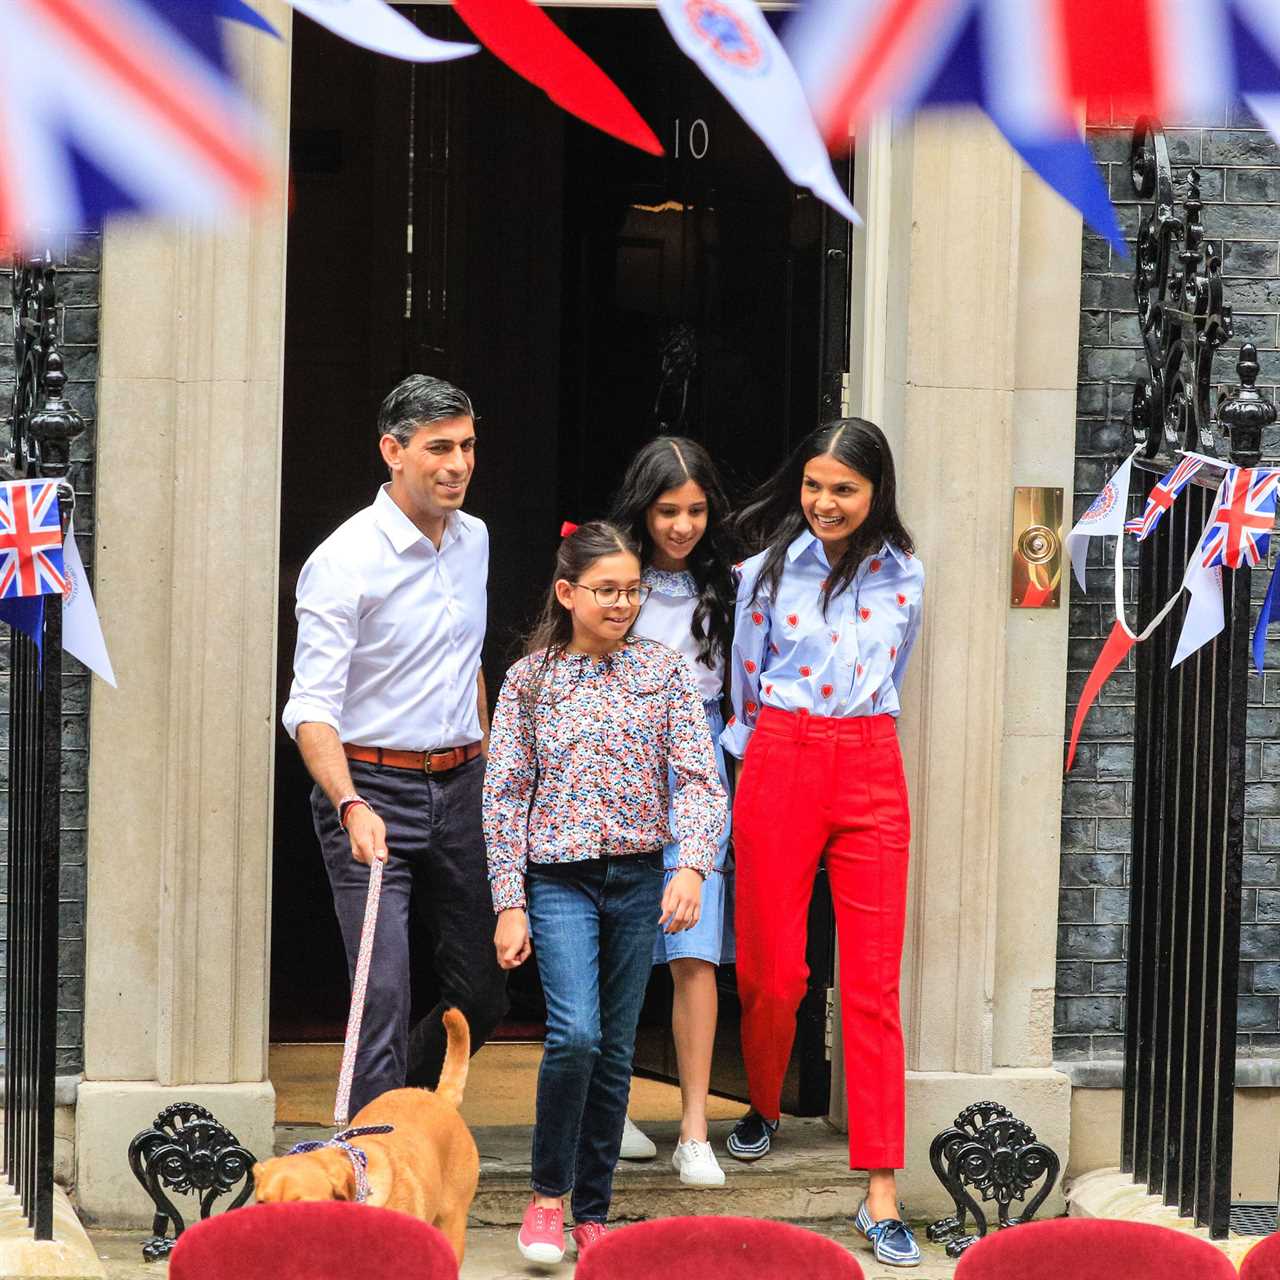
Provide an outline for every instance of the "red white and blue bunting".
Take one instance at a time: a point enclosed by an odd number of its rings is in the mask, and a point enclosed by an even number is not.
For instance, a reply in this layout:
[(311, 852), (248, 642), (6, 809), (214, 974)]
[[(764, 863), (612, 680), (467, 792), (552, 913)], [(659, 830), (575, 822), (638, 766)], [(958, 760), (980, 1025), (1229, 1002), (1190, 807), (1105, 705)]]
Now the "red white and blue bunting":
[[(1073, 719), (1066, 764), (1070, 772), (1086, 715), (1104, 684), (1135, 645), (1148, 639), (1166, 618), (1186, 590), (1190, 598), (1171, 665), (1175, 667), (1214, 639), (1224, 627), (1222, 569), (1252, 567), (1265, 561), (1275, 517), (1280, 468), (1245, 468), (1199, 454), (1183, 452), (1178, 463), (1151, 488), (1142, 514), (1134, 520), (1124, 521), (1135, 450), (1117, 469), (1065, 539), (1078, 582), (1085, 589), (1085, 561), (1090, 538), (1114, 535), (1114, 625), (1087, 679)], [(1127, 622), (1124, 601), (1124, 532), (1141, 541), (1151, 534), (1198, 471), (1207, 465), (1224, 471), (1207, 519), (1178, 588), (1138, 634)], [(1280, 564), (1273, 573), (1253, 639), (1254, 664), (1261, 673), (1268, 623), (1280, 619)]]

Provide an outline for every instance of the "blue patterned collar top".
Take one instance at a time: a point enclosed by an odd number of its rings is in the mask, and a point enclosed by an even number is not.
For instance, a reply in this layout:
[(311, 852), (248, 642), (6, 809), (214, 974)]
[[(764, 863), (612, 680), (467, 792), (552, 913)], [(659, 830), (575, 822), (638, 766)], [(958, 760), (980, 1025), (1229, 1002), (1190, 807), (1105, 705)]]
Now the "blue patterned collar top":
[[(703, 706), (685, 660), (673, 650), (650, 640), (635, 639), (603, 659), (567, 652), (551, 665), (534, 700), (531, 694), (542, 667), (542, 652), (523, 658), (508, 671), (493, 716), (484, 787), (483, 818), (494, 911), (525, 906), (524, 874), (529, 863), (561, 863), (655, 851), (678, 838), (681, 864), (709, 875), (728, 813)], [(668, 766), (674, 774), (674, 828), (669, 816)]]
[(733, 714), (721, 738), (725, 751), (742, 758), (762, 705), (836, 718), (899, 713), (899, 688), (921, 623), (924, 570), (919, 560), (886, 542), (879, 553), (864, 560), (846, 590), (830, 601), (824, 618), (821, 588), (831, 570), (821, 541), (807, 530), (791, 542), (775, 599), (751, 600), (767, 551), (741, 564), (731, 663), (731, 694)]

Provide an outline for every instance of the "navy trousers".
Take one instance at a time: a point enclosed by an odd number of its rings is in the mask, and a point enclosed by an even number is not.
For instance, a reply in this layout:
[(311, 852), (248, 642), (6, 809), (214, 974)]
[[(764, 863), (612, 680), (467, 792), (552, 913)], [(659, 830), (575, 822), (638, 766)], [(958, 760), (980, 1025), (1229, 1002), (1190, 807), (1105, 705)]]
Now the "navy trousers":
[[(351, 1100), (351, 1115), (382, 1092), (407, 1085), (434, 1087), (440, 1075), (446, 1044), (441, 1015), (449, 1006), (460, 1009), (469, 1022), (472, 1053), (481, 1046), (507, 1011), (506, 976), (497, 963), (493, 939), (495, 920), (489, 887), (480, 812), (485, 760), (478, 758), (440, 776), (353, 761), (350, 766), (354, 786), (386, 824), (388, 852)], [(354, 977), (369, 882), (369, 868), (352, 858), (349, 839), (322, 790), (312, 791), (312, 810), (347, 954), (349, 976)], [(410, 902), (431, 940), (441, 999), (422, 1021), (410, 1029)]]

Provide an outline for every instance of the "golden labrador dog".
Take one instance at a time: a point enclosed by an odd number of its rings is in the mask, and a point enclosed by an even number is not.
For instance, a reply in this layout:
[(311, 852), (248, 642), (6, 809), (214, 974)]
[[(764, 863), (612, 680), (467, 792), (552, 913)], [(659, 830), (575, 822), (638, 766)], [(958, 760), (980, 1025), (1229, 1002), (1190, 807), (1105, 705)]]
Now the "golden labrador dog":
[[(479, 1158), (475, 1141), (458, 1111), (468, 1074), (470, 1050), (468, 1023), (460, 1012), (452, 1009), (443, 1014), (448, 1046), (437, 1090), (406, 1088), (389, 1091), (370, 1102), (352, 1119), (351, 1129), (391, 1125), (391, 1132), (351, 1137), (349, 1145), (365, 1152), (369, 1204), (409, 1213), (441, 1229), (462, 1265), (467, 1218), (478, 1184)], [(328, 1144), (320, 1149), (274, 1158), (254, 1165), (257, 1202), (357, 1200), (358, 1184), (355, 1162), (347, 1150)]]

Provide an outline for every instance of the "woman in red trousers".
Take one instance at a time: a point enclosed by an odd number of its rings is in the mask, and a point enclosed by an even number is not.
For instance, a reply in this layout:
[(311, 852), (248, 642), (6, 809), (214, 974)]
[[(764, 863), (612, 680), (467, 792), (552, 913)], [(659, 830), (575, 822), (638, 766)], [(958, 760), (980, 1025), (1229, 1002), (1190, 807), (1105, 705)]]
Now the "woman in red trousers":
[(796, 1011), (806, 988), (806, 919), (817, 868), (825, 860), (840, 941), (841, 993), (851, 1167), (869, 1170), (869, 1189), (854, 1221), (884, 1265), (913, 1266), (921, 1260), (918, 1246), (901, 1217), (894, 1172), (904, 1164), (904, 1054), (899, 1008), (899, 973), (904, 930), (910, 816), (896, 728), (902, 680), (920, 624), (924, 572), (896, 508), (894, 463), (880, 428), (859, 418), (833, 421), (807, 437), (779, 473), (759, 490), (737, 520), (744, 543), (764, 549), (741, 565), (730, 670), (734, 714), (721, 738), (726, 751), (742, 761), (733, 817), (737, 866), (737, 972), (742, 1008), (742, 1038), (752, 1107), (727, 1140), (729, 1153), (742, 1161), (766, 1156), (779, 1127), (781, 1087), (794, 1039)]

